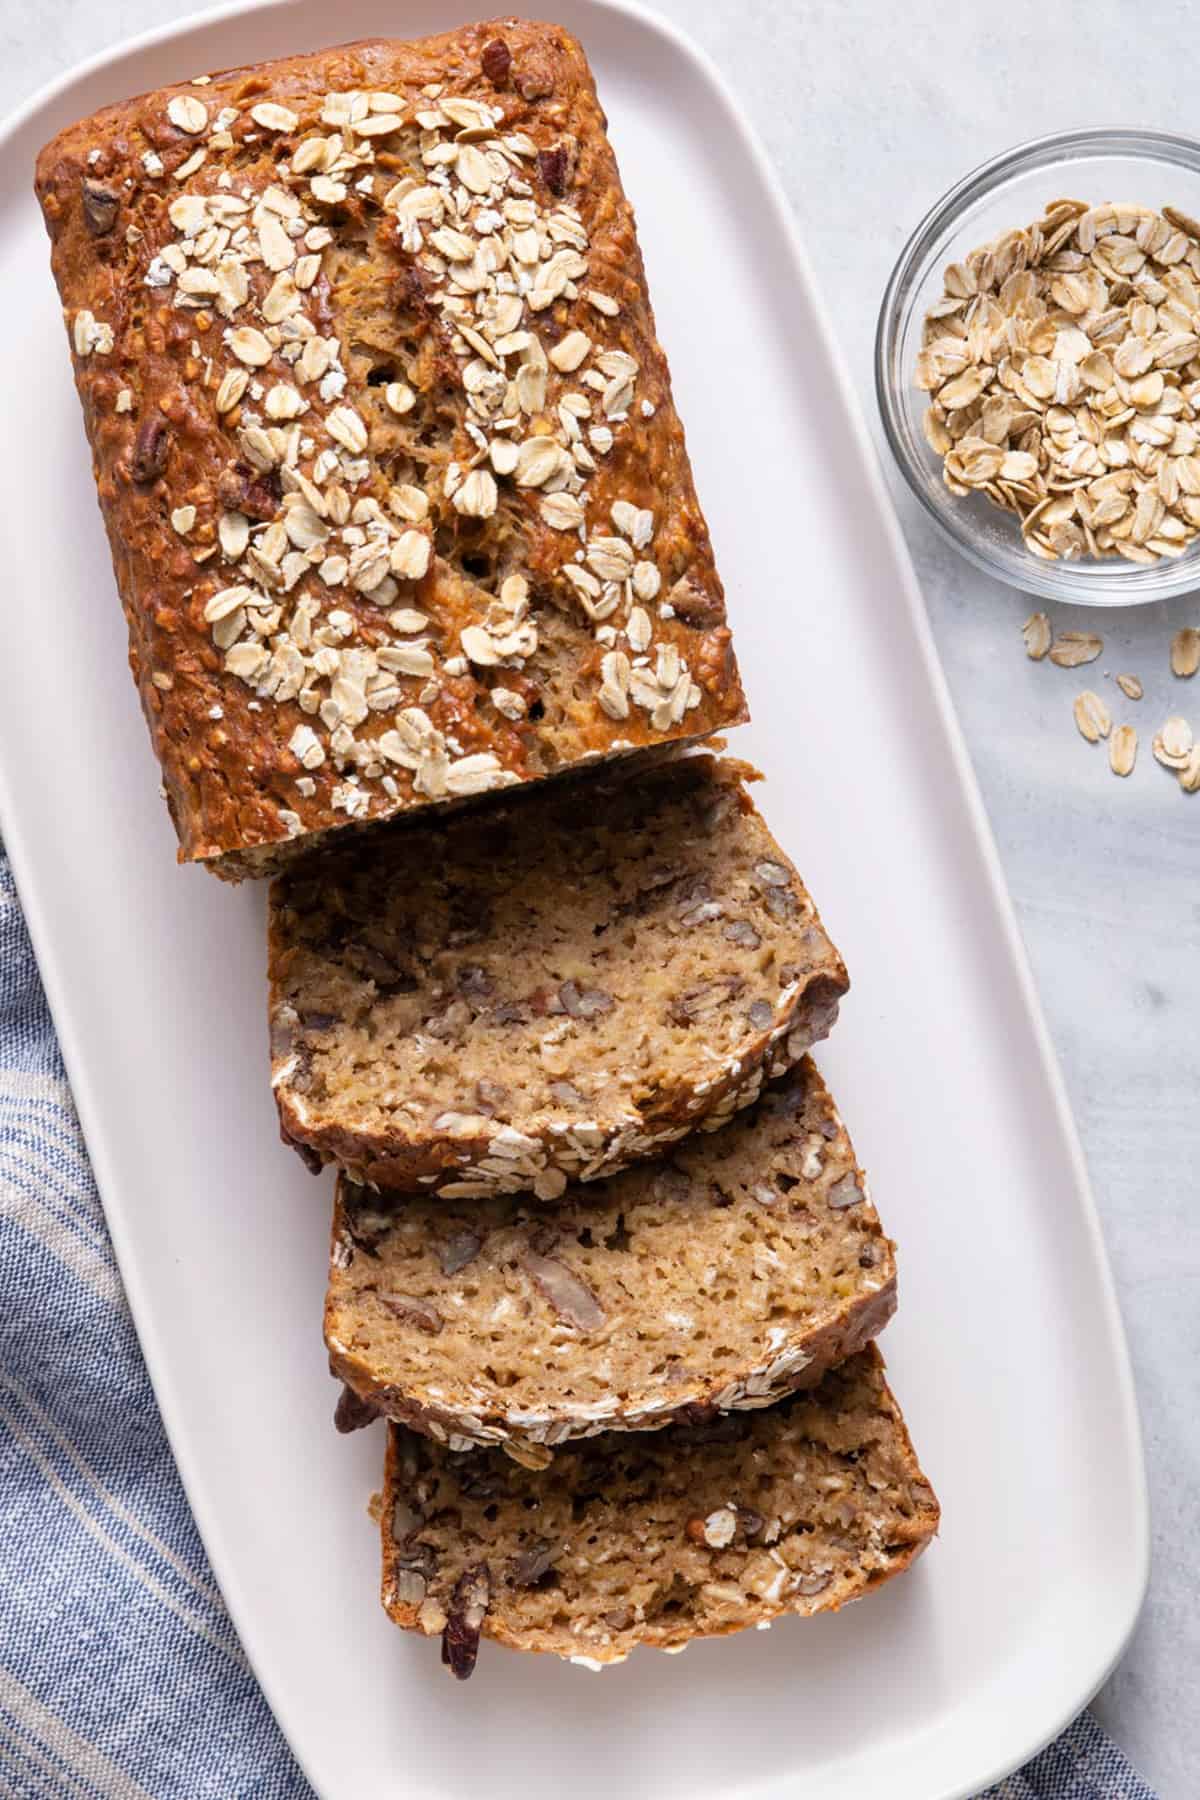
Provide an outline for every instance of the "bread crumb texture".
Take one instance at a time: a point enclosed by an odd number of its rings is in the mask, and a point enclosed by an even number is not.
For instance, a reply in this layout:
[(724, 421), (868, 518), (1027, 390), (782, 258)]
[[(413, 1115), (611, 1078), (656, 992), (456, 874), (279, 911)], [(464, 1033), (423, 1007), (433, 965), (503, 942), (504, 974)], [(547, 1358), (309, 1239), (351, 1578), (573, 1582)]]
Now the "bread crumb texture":
[(675, 1426), (653, 1434), (612, 1434), (563, 1447), (547, 1470), (529, 1471), (497, 1449), (458, 1455), (397, 1425), (390, 1428), (382, 1519), (383, 1603), (398, 1625), (442, 1638), (443, 1659), (457, 1677), (470, 1675), (481, 1638), (599, 1665), (622, 1660), (639, 1644), (677, 1651), (697, 1637), (733, 1632), (789, 1613), (808, 1614), (844, 1606), (910, 1565), (938, 1529), (938, 1503), (916, 1460), (901, 1414), (884, 1380), (882, 1360), (871, 1346), (828, 1374), (819, 1387), (763, 1411), (729, 1413), (704, 1426)]
[(326, 1328), (332, 1368), (366, 1404), (353, 1423), (365, 1423), (378, 1409), (456, 1448), (498, 1442), (531, 1466), (545, 1466), (558, 1443), (615, 1429), (651, 1430), (735, 1407), (761, 1407), (802, 1385), (813, 1385), (830, 1365), (857, 1351), (885, 1325), (895, 1307), (895, 1264), (846, 1132), (816, 1068), (807, 1058), (716, 1134), (695, 1134), (660, 1159), (567, 1193), (550, 1207), (523, 1195), (462, 1202), (385, 1197), (342, 1182), (334, 1222)]
[(400, 1190), (434, 1189), (451, 1201), (530, 1189), (542, 1200), (654, 1153), (699, 1126), (716, 1129), (830, 1029), (848, 979), (804, 886), (749, 799), (740, 765), (692, 754), (621, 779), (591, 778), (333, 848), (308, 859), (272, 885), (270, 907), (270, 992), (273, 1080), (284, 1135), (309, 1155), (345, 1167), (359, 1183)]

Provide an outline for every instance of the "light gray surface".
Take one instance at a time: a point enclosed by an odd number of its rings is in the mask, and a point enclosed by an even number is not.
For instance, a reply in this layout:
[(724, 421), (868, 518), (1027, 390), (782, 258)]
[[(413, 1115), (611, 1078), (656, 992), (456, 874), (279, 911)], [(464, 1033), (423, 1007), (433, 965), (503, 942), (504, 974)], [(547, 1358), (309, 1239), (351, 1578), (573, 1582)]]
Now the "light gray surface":
[[(1096, 1703), (1101, 1718), (1166, 1800), (1189, 1800), (1196, 1790), (1195, 1694), (1200, 1688), (1200, 1540), (1195, 1529), (1200, 1463), (1200, 796), (1186, 798), (1149, 756), (1149, 739), (1168, 711), (1183, 711), (1200, 728), (1200, 679), (1183, 684), (1170, 676), (1166, 648), (1175, 625), (1200, 622), (1200, 598), (1123, 614), (1061, 610), (1056, 623), (1097, 628), (1107, 641), (1103, 660), (1082, 673), (1026, 661), (1018, 629), (1031, 605), (970, 570), (904, 502), (900, 510), (1078, 1119), (1105, 1225), (1133, 1352), (1149, 1463), (1156, 1558), (1148, 1606), (1127, 1658)], [(870, 353), (878, 298), (904, 238), (925, 208), (967, 168), (1023, 138), (1077, 125), (1115, 123), (1197, 131), (1190, 9), (1181, 4), (1019, 0), (982, 19), (927, 1), (792, 5), (783, 0), (665, 0), (658, 9), (692, 32), (725, 72), (781, 171), (866, 414), (875, 426)], [(196, 9), (182, 0), (19, 0), (0, 17), (0, 114), (71, 63), (148, 26)], [(1133, 778), (1119, 783), (1071, 724), (1071, 700), (1082, 685), (1098, 686), (1139, 729), (1144, 749)], [(1147, 698), (1130, 705), (1098, 673), (1141, 675)], [(1013, 1344), (1014, 1380), (1036, 1381)], [(880, 744), (880, 780), (887, 780), (887, 744)], [(1169, 202), (1168, 193), (1120, 197)]]

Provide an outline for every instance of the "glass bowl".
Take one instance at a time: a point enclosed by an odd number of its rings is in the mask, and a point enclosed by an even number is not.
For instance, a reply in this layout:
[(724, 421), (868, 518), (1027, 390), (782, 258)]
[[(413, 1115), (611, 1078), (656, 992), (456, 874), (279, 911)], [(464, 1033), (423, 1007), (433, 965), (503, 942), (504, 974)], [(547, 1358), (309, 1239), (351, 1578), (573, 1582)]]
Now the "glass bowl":
[(878, 403), (890, 449), (914, 496), (944, 535), (977, 567), (1021, 590), (1056, 601), (1099, 606), (1129, 605), (1162, 600), (1200, 587), (1200, 536), (1181, 556), (1142, 566), (1120, 558), (1044, 561), (1024, 546), (1017, 516), (994, 506), (982, 492), (958, 498), (943, 484), (940, 457), (928, 446), (921, 425), (930, 397), (914, 386), (914, 372), (926, 311), (943, 293), (943, 269), (1009, 230), (1034, 223), (1051, 200), (1065, 195), (1095, 205), (1110, 201), (1175, 207), (1194, 218), (1200, 217), (1200, 143), (1170, 134), (1116, 128), (1069, 132), (1037, 140), (1001, 154), (966, 176), (931, 209), (906, 243), (885, 291), (877, 327), (875, 369)]

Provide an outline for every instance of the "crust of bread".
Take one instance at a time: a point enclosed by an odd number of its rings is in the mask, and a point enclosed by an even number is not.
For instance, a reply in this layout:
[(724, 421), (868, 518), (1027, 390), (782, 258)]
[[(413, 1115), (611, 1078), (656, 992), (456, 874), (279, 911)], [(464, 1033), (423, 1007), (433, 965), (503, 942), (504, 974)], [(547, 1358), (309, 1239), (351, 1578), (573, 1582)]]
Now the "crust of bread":
[[(524, 782), (659, 743), (696, 739), (747, 717), (718, 579), (656, 330), (635, 230), (583, 49), (559, 26), (503, 18), (412, 43), (370, 41), (238, 68), (111, 106), (59, 133), (38, 158), (36, 178), (129, 639), (131, 663), (184, 861), (200, 861), (228, 879), (273, 873), (301, 847), (485, 787)], [(398, 423), (386, 410), (368, 343), (387, 337), (386, 314), (411, 314), (415, 366), (399, 371), (428, 411), (437, 454), (426, 471), (434, 556), (424, 577), (399, 580), (399, 606), (426, 614), (433, 674), (397, 674), (398, 702), (355, 725), (357, 762), (340, 762), (322, 712), (331, 690), (311, 675), (313, 704), (273, 696), (229, 671), (205, 608), (245, 570), (213, 550), (231, 482), (245, 485), (251, 517), (262, 520), (263, 480), (247, 469), (240, 430), (263, 409), (253, 389), (228, 412), (215, 409), (222, 378), (243, 368), (229, 348), (227, 322), (213, 306), (183, 307), (163, 253), (180, 247), (167, 208), (183, 196), (213, 196), (222, 178), (254, 200), (281, 183), (334, 238), (301, 310), (340, 346), (345, 388), (326, 399), (304, 386), (303, 431), (317, 449), (334, 406), (354, 408), (370, 426), (367, 475), (349, 491), (387, 508)], [(636, 553), (658, 570), (650, 655), (678, 656), (692, 683), (680, 717), (600, 701), (605, 656), (625, 644), (626, 594), (602, 631), (561, 573), (580, 547), (579, 534), (548, 525), (539, 491), (502, 479), (494, 518), (463, 517), (444, 488), (480, 454), (465, 428), (464, 351), (456, 350), (419, 255), (402, 243), (383, 193), (403, 173), (409, 137), (356, 139), (375, 159), (333, 208), (312, 198), (311, 175), (289, 173), (294, 146), (331, 130), (320, 118), (325, 96), (365, 91), (402, 97), (410, 122), (426, 88), (500, 110), (498, 132), (528, 141), (519, 174), (542, 219), (571, 204), (586, 231), (588, 274), (524, 322), (548, 351), (582, 330), (600, 353), (634, 359), (634, 394), (583, 489), (588, 533), (615, 535), (613, 504), (654, 512), (654, 538)], [(462, 632), (489, 624), (506, 570), (525, 578), (540, 648), (491, 669), (466, 659)], [(283, 596), (286, 611), (299, 594), (353, 619), (350, 643), (373, 654), (396, 641), (383, 609), (346, 580), (326, 586), (311, 570)], [(386, 760), (377, 747), (400, 710), (421, 710), (421, 769)], [(551, 368), (545, 412), (522, 429), (554, 432), (558, 404), (588, 373)], [(248, 298), (228, 324), (260, 326), (269, 272), (251, 262)], [(295, 117), (295, 129), (264, 128), (250, 114), (265, 103)], [(485, 49), (501, 41), (510, 64), (501, 80), (484, 74)], [(195, 134), (176, 123), (180, 100), (203, 111), (208, 124)], [(293, 382), (294, 369), (275, 354), (260, 385)], [(601, 315), (587, 297), (598, 290), (618, 311)], [(321, 741), (322, 763), (307, 761), (308, 731)], [(448, 122), (438, 141), (454, 146), (456, 127)]]

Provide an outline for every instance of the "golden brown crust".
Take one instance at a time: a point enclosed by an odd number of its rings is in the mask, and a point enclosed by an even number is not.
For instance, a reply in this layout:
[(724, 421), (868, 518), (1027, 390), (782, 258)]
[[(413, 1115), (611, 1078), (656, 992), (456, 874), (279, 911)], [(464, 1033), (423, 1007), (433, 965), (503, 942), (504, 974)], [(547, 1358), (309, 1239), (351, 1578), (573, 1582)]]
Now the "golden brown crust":
[[(370, 42), (235, 70), (126, 101), (65, 130), (40, 154), (36, 175), (130, 641), (130, 657), (185, 860), (203, 860), (228, 877), (267, 872), (295, 840), (651, 744), (701, 736), (746, 717), (720, 589), (654, 324), (634, 227), (582, 49), (561, 27), (504, 19), (412, 44)], [(463, 486), (473, 460), (493, 480), (468, 421), (494, 444), (496, 417), (470, 412), (463, 384), (476, 345), (460, 338), (446, 296), (455, 268), (430, 248), (431, 222), (403, 218), (403, 181), (438, 183), (448, 155), (461, 177), (460, 121), (420, 127), (449, 98), (500, 110), (492, 135), (463, 126), (473, 179), (500, 137), (521, 145), (506, 158), (512, 178), (450, 221), (469, 235), (498, 194), (532, 209), (544, 252), (519, 323), (542, 347), (493, 352), (500, 335), (476, 318), (507, 381), (540, 356), (547, 374), (508, 439), (571, 438), (561, 401), (587, 403), (581, 452), (539, 489), (496, 474), (497, 511), (481, 520)], [(341, 463), (325, 480), (382, 515), (384, 586), (352, 585), (369, 577), (332, 503), (319, 544), (268, 536), (323, 450)], [(361, 159), (318, 193), (313, 168), (292, 170), (297, 145), (337, 136)], [(332, 386), (288, 357), (291, 330), (335, 344)], [(367, 128), (320, 121), (329, 94), (383, 95)], [(228, 554), (217, 526), (230, 512), (246, 518), (268, 566)], [(280, 326), (270, 313), (282, 274), (320, 263)], [(582, 255), (587, 269), (543, 305), (554, 254)], [(339, 407), (367, 428), (364, 456), (326, 430)], [(244, 364), (230, 340), (245, 328), (267, 334), (268, 362)], [(578, 330), (590, 339), (584, 364), (565, 370), (544, 361)], [(413, 519), (389, 501), (397, 486), (422, 490), (429, 517)], [(561, 475), (566, 519), (582, 504), (584, 541), (546, 503)], [(508, 647), (497, 661), (464, 653), (488, 629)], [(284, 587), (270, 573), (297, 548), (309, 564)], [(216, 596), (248, 584), (255, 598), (221, 616)], [(396, 609), (427, 616), (419, 639), (389, 623)], [(218, 413), (221, 385), (249, 373), (250, 389)], [(270, 201), (267, 189), (302, 207), (296, 233)], [(403, 101), (402, 123), (375, 136), (390, 94)], [(508, 575), (527, 583), (525, 602), (496, 595)], [(586, 550), (583, 593), (562, 571)], [(300, 449), (283, 451), (298, 393)], [(404, 387), (414, 401), (400, 416), (383, 397)], [(333, 673), (311, 668), (322, 631)], [(353, 686), (378, 683), (365, 719)], [(629, 681), (649, 621), (646, 673)], [(293, 682), (293, 644), (310, 663)], [(416, 644), (415, 674), (394, 667)], [(297, 603), (312, 599), (313, 617), (296, 622)]]

